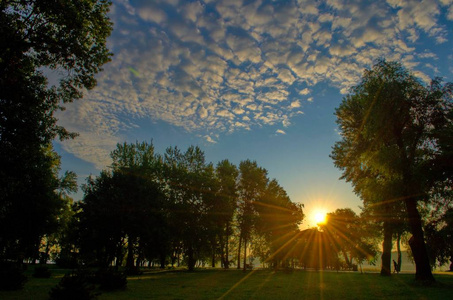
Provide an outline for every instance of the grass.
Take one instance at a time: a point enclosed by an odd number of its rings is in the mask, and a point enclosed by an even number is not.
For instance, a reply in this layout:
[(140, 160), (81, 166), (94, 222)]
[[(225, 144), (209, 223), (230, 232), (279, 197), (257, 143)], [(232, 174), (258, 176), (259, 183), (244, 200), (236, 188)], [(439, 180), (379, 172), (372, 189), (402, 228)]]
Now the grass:
[[(292, 273), (276, 272), (265, 270), (250, 271), (245, 273), (237, 270), (214, 270), (201, 270), (191, 273), (183, 271), (146, 271), (142, 276), (132, 276), (128, 278), (128, 287), (125, 291), (103, 292), (99, 299), (197, 299), (343, 299), (380, 299), (384, 298), (399, 299), (453, 299), (453, 274), (434, 274), (438, 283), (429, 287), (417, 285), (414, 280), (414, 274), (400, 274), (387, 278), (373, 273), (361, 274), (357, 272), (348, 272), (340, 273), (332, 272), (296, 271)], [(22, 291), (0, 291), (0, 299), (31, 299), (35, 300), (48, 299), (49, 290), (56, 285), (66, 271), (62, 270), (53, 270), (51, 279), (39, 279), (30, 277)], [(30, 269), (26, 275), (32, 275)]]

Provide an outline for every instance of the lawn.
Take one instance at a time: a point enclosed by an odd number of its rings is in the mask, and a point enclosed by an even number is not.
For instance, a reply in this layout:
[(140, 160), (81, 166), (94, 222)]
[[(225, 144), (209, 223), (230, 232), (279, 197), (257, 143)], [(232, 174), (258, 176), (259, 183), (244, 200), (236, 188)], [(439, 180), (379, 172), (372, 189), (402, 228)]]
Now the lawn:
[[(191, 273), (183, 271), (159, 271), (145, 272), (142, 276), (128, 277), (128, 287), (125, 291), (103, 292), (99, 299), (231, 299), (383, 299), (453, 299), (453, 275), (447, 274), (434, 274), (438, 282), (435, 286), (426, 287), (415, 284), (413, 274), (398, 274), (386, 279), (376, 274), (361, 274), (357, 272), (339, 273), (333, 272), (295, 271), (290, 273), (261, 270), (244, 272), (236, 270), (210, 270), (201, 270)], [(40, 279), (30, 278), (22, 291), (0, 292), (0, 299), (47, 299), (49, 290), (56, 285), (63, 274), (64, 270), (54, 270), (52, 278), (48, 279)]]

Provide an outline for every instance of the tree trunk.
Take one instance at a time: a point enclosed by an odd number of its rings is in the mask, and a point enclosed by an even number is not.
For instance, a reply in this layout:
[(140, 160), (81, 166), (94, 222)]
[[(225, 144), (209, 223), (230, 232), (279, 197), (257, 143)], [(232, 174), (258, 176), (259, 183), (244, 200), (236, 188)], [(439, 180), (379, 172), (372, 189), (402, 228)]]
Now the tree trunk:
[(219, 236), (219, 240), (220, 256), (221, 268), (225, 268), (225, 255), (224, 251), (225, 247), (223, 237), (223, 233), (220, 233)]
[(44, 253), (41, 261), (40, 264), (47, 264), (47, 261), (49, 257), (50, 248), (50, 244), (49, 239), (48, 237), (47, 239), (45, 251)]
[(214, 268), (215, 268), (215, 248), (213, 245), (212, 250), (211, 263), (211, 267)]
[(383, 225), (384, 233), (384, 238), (382, 246), (383, 250), (383, 252), (381, 258), (381, 270), (380, 275), (383, 276), (391, 276), (391, 258), (392, 242), (393, 230), (391, 222), (386, 220)]
[(351, 267), (351, 263), (348, 257), (346, 252), (342, 249), (342, 251), (341, 249), (343, 255), (345, 259), (345, 261), (348, 267)]
[(398, 264), (396, 272), (397, 270), (398, 274), (401, 270), (402, 259), (401, 246), (401, 232), (398, 232), (397, 235), (397, 252), (398, 250), (397, 264)]
[(188, 270), (192, 272), (193, 270), (194, 272), (195, 264), (196, 262), (194, 258), (194, 253), (192, 245), (191, 247), (190, 245), (187, 252), (188, 258)]
[[(160, 266), (161, 269), (165, 269), (166, 261), (166, 255), (161, 251), (160, 256), (159, 254)], [(172, 265), (173, 267), (173, 262)]]
[(409, 241), (412, 252), (416, 266), (416, 273), (415, 277), (416, 281), (422, 281), (428, 283), (434, 283), (435, 280), (432, 274), (428, 254), (424, 240), (424, 235), (422, 227), (422, 220), (417, 208), (417, 203), (416, 198), (412, 197), (408, 197), (405, 201), (407, 211), (411, 230), (412, 236)]
[(242, 237), (240, 234), (239, 241), (238, 251), (237, 258), (237, 269), (240, 269), (240, 265), (241, 253)]
[(243, 270), (246, 271), (247, 267), (246, 261), (247, 255), (246, 250), (247, 252), (247, 239), (244, 238), (244, 251), (243, 266)]
[(453, 253), (450, 258), (450, 262), (451, 262), (449, 271), (452, 272), (453, 272)]
[(128, 254), (126, 262), (126, 268), (131, 270), (132, 269), (134, 268), (134, 248), (132, 239), (128, 239)]
[(227, 230), (225, 244), (225, 263), (224, 265), (225, 269), (229, 269), (229, 263), (230, 265), (229, 258), (229, 233), (228, 235), (229, 229), (229, 225), (227, 225)]

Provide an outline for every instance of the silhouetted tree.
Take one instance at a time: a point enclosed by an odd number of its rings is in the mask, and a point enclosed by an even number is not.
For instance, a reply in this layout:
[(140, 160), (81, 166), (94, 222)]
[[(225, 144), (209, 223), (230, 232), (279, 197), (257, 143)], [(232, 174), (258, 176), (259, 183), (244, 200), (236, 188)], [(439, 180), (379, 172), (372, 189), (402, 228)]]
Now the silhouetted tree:
[[(404, 202), (412, 235), (409, 242), (416, 262), (416, 280), (434, 282), (429, 263), (428, 256), (425, 245), (421, 218), (416, 204), (422, 200), (428, 200), (429, 192), (433, 185), (433, 171), (436, 159), (436, 154), (439, 150), (435, 133), (438, 128), (444, 128), (444, 124), (449, 122), (447, 114), (451, 107), (452, 89), (450, 84), (442, 86), (438, 80), (434, 80), (429, 87), (425, 87), (399, 63), (391, 63), (381, 60), (370, 70), (365, 71), (360, 83), (351, 90), (351, 94), (345, 97), (336, 112), (342, 135), (342, 140), (336, 143), (332, 155), (337, 167), (343, 169), (345, 178), (355, 184), (358, 177), (348, 176), (357, 168), (368, 171), (375, 175), (384, 177), (388, 182), (400, 182), (400, 187), (390, 199), (400, 199)], [(348, 158), (351, 163), (347, 163), (343, 158)], [(441, 181), (441, 177), (434, 180)]]
[(255, 202), (259, 201), (264, 195), (268, 181), (267, 174), (267, 170), (258, 166), (258, 164), (254, 161), (247, 160), (241, 162), (239, 166), (240, 175), (238, 192), (239, 191), (238, 217), (239, 234), (238, 267), (239, 269), (240, 258), (241, 242), (242, 242), (244, 254), (243, 261), (243, 269), (246, 270), (247, 247), (251, 237), (253, 227), (256, 220), (256, 215)]
[(257, 214), (257, 218), (255, 227), (256, 234), (263, 236), (269, 249), (269, 254), (265, 261), (272, 261), (275, 268), (279, 267), (280, 264), (285, 262), (290, 256), (291, 245), (297, 237), (298, 230), (298, 226), (302, 221), (304, 217), (302, 205), (298, 204), (292, 202), (286, 192), (275, 179), (269, 181), (262, 197), (255, 202), (255, 207)]
[(217, 201), (214, 207), (215, 211), (214, 215), (219, 227), (219, 243), (222, 263), (223, 267), (228, 269), (230, 264), (229, 259), (230, 248), (228, 243), (233, 232), (233, 219), (237, 206), (237, 198), (238, 196), (237, 189), (238, 168), (227, 160), (222, 160), (217, 164), (215, 173), (218, 183)]
[(116, 258), (117, 266), (122, 264), (125, 245), (127, 249), (126, 267), (131, 271), (144, 257), (144, 253), (161, 253), (167, 242), (167, 209), (158, 180), (162, 163), (159, 157), (154, 155), (154, 146), (145, 142), (132, 144), (118, 144), (116, 149), (111, 154), (113, 161), (111, 173), (104, 171), (95, 179), (90, 179), (85, 189), (85, 195), (79, 215), (82, 235), (80, 248), (83, 256), (87, 259), (92, 255), (96, 263), (104, 267), (110, 265)]
[[(62, 109), (62, 104), (81, 98), (83, 89), (92, 89), (96, 83), (94, 76), (109, 59), (111, 55), (106, 47), (106, 40), (113, 28), (107, 16), (109, 1), (36, 1), (26, 0), (22, 1), (2, 0), (0, 4), (0, 156), (2, 160), (0, 167), (0, 246), (0, 256), (11, 258), (28, 257), (36, 249), (43, 234), (47, 233), (48, 224), (53, 222), (54, 214), (61, 206), (55, 193), (56, 188), (51, 151), (51, 143), (55, 137), (63, 139), (75, 136), (56, 124), (55, 111)], [(56, 86), (48, 86), (48, 76), (53, 70), (55, 74), (62, 74)]]
[(212, 165), (206, 164), (203, 151), (197, 147), (191, 146), (185, 152), (181, 152), (177, 147), (173, 147), (167, 148), (164, 158), (164, 171), (167, 189), (167, 196), (171, 203), (171, 220), (172, 226), (175, 230), (174, 234), (181, 240), (185, 250), (189, 270), (193, 271), (196, 263), (197, 257), (207, 245), (206, 241), (208, 240), (206, 224), (206, 215), (210, 209), (210, 204), (206, 200), (217, 192), (213, 188), (212, 182), (213, 170)]
[(453, 208), (448, 208), (444, 213), (439, 219), (432, 221), (425, 226), (426, 238), (431, 261), (432, 265), (434, 266), (438, 265), (441, 266), (450, 262), (449, 269), (451, 271), (453, 271)]

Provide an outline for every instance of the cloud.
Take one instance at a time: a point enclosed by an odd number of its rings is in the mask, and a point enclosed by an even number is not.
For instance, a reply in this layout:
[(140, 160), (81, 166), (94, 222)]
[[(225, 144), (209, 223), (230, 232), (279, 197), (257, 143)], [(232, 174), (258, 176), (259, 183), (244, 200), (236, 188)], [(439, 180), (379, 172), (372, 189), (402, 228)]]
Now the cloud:
[(206, 135), (205, 138), (206, 141), (210, 143), (216, 144), (218, 142), (214, 140), (213, 141), (212, 137), (211, 137), (208, 135)]
[(293, 108), (297, 108), (301, 107), (300, 101), (297, 100), (293, 102), (289, 105)]
[[(311, 95), (306, 101), (313, 102), (316, 86), (321, 83), (337, 88), (342, 93), (347, 93), (350, 87), (357, 83), (364, 69), (381, 57), (398, 60), (411, 67), (424, 79), (428, 77), (424, 70), (432, 71), (436, 54), (418, 47), (419, 39), (426, 36), (434, 43), (446, 43), (451, 36), (441, 19), (453, 20), (453, 0), (433, 0), (411, 1), (393, 0), (364, 3), (358, 0), (292, 1), (163, 1), (137, 1), (115, 0), (110, 16), (116, 27), (108, 43), (115, 55), (97, 77), (98, 87), (86, 93), (82, 101), (68, 106), (68, 110), (59, 115), (61, 125), (81, 133), (80, 137), (74, 141), (64, 143), (65, 149), (77, 156), (100, 166), (108, 164), (108, 152), (134, 128), (139, 119), (159, 120), (198, 134), (209, 142), (215, 141), (212, 135), (278, 124), (289, 127), (292, 119), (301, 113), (301, 96)], [(424, 64), (417, 64), (421, 58)]]
[(279, 129), (275, 131), (277, 132), (275, 133), (279, 134), (286, 135), (286, 132), (280, 129)]

